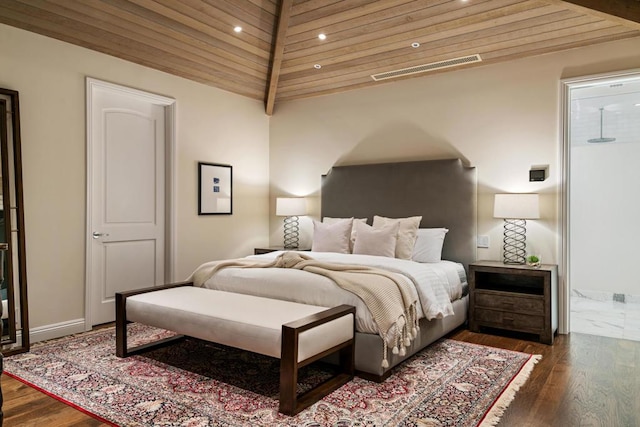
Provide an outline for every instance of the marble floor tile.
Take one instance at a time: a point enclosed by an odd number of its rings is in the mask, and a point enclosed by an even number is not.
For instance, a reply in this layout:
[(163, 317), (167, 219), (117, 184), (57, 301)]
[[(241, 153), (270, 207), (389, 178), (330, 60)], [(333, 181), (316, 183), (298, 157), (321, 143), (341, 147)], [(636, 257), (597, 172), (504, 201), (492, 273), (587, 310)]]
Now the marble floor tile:
[(607, 301), (600, 301), (575, 295), (571, 296), (571, 332), (575, 332), (602, 336), (640, 341), (640, 304), (634, 303), (623, 303), (611, 300)]
[(640, 295), (625, 294), (625, 302), (634, 304), (639, 305), (640, 305)]
[(624, 331), (624, 314), (620, 313), (616, 315), (602, 315), (602, 313), (596, 317), (596, 312), (572, 312), (571, 327), (572, 332), (576, 332), (594, 335), (604, 336), (618, 338), (622, 338)]
[(638, 331), (640, 332), (640, 311), (625, 311), (625, 321), (624, 328), (626, 329)]
[(599, 301), (586, 298), (572, 297), (571, 300), (571, 312), (591, 312), (624, 313), (625, 309), (625, 304), (611, 300), (605, 301)]
[(583, 299), (599, 301), (613, 301), (613, 292), (600, 291), (584, 290), (572, 289), (571, 293), (571, 297), (577, 297)]
[(624, 329), (622, 338), (625, 339), (636, 341), (640, 341), (640, 329), (635, 329), (628, 330), (630, 329)]
[(640, 316), (640, 303), (626, 303), (625, 305), (625, 309), (626, 313), (637, 316)]

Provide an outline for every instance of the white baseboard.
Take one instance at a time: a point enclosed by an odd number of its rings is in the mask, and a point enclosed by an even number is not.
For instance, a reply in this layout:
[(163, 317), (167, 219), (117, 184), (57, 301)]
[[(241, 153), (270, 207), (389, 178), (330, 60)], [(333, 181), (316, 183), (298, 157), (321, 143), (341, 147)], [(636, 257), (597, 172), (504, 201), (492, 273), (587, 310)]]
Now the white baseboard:
[(85, 319), (81, 318), (64, 322), (32, 328), (30, 330), (30, 339), (31, 343), (52, 339), (83, 332), (85, 331)]

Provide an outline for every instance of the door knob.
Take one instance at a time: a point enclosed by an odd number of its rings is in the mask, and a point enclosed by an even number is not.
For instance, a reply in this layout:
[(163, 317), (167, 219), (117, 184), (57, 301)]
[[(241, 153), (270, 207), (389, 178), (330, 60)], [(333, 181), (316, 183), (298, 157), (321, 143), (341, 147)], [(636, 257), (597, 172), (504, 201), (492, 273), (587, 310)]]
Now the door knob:
[(92, 237), (95, 239), (97, 239), (103, 236), (105, 236), (106, 237), (110, 235), (107, 233), (100, 233), (96, 231), (95, 230), (92, 234)]

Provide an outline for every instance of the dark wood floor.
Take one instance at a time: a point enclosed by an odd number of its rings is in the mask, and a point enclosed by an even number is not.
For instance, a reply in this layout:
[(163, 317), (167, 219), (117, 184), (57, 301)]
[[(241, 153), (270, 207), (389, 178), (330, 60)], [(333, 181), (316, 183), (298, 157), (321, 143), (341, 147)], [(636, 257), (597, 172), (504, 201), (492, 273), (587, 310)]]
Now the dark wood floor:
[[(578, 334), (564, 335), (557, 337), (553, 346), (512, 338), (470, 332), (466, 330), (460, 330), (451, 334), (450, 338), (485, 345), (537, 354), (541, 354), (543, 358), (504, 415), (499, 426), (535, 427), (550, 426), (590, 426), (623, 427), (640, 426), (640, 342)], [(104, 424), (3, 374), (2, 387), (4, 394), (5, 427), (21, 426), (103, 426)]]
[(504, 415), (499, 426), (537, 427), (550, 426), (556, 427), (575, 426), (630, 427), (640, 426), (640, 342), (580, 334), (561, 335), (556, 338), (553, 346), (515, 339), (475, 333), (464, 330), (455, 333), (452, 338), (459, 340), (542, 355), (543, 357)]

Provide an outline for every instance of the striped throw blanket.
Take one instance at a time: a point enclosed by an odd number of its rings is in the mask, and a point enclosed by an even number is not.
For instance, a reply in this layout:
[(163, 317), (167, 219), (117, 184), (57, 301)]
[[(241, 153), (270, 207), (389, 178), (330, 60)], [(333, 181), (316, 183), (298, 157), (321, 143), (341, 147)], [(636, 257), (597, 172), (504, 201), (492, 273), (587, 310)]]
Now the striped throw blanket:
[(405, 355), (407, 348), (419, 330), (416, 305), (417, 301), (412, 295), (409, 283), (399, 274), (372, 267), (321, 262), (307, 255), (296, 252), (284, 252), (269, 263), (241, 259), (225, 261), (214, 265), (204, 265), (194, 272), (189, 280), (193, 281), (195, 286), (201, 286), (219, 271), (225, 268), (293, 268), (324, 276), (330, 279), (343, 289), (353, 293), (363, 301), (369, 310), (377, 326), (384, 345), (382, 367), (386, 369), (389, 365), (387, 359), (388, 347), (394, 354)]

